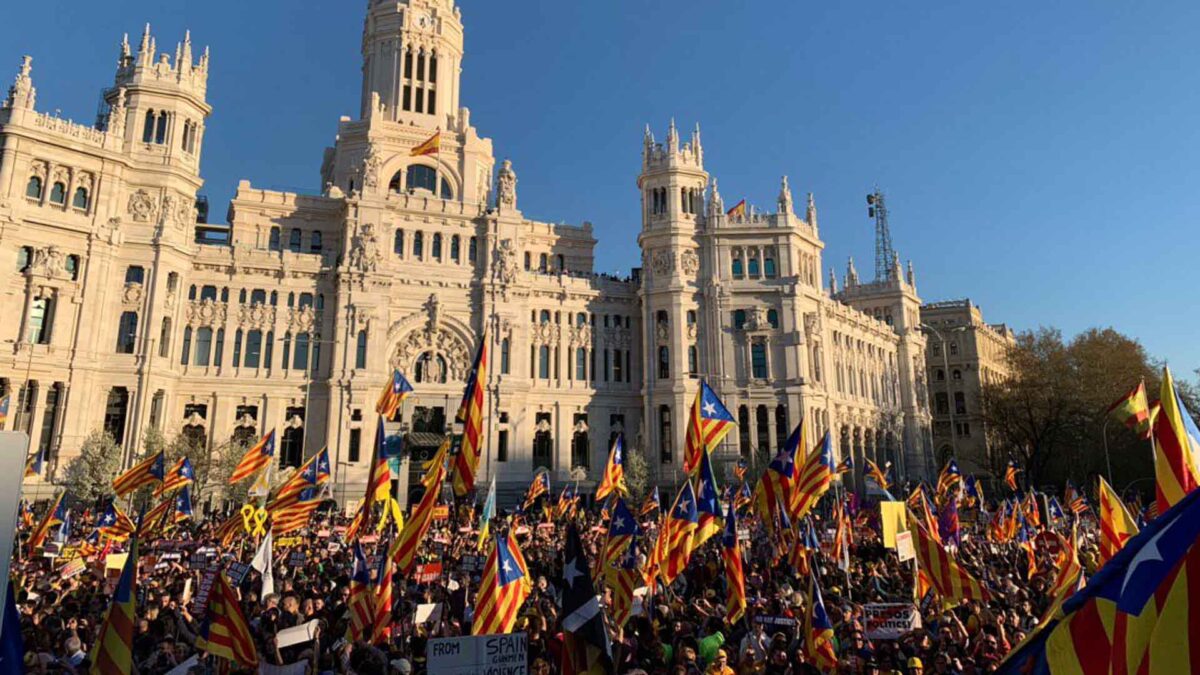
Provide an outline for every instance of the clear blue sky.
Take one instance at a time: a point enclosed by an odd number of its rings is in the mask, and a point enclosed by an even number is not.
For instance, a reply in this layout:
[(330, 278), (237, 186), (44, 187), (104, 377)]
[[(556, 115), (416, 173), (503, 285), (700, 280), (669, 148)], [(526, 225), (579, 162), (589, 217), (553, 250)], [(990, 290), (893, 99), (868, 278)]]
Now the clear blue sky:
[[(1111, 326), (1136, 337), (1183, 375), (1200, 367), (1196, 261), (1200, 242), (1200, 202), (1191, 198), (1200, 183), (1200, 58), (1196, 43), (1200, 4), (1183, 0), (1146, 3), (1072, 2), (935, 3), (660, 0), (581, 2), (554, 0), (461, 0), (467, 34), (463, 96), (482, 135), (493, 138), (498, 156), (514, 160), (523, 210), (534, 219), (596, 223), (599, 271), (625, 270), (637, 263), (638, 196), (635, 187), (643, 125), (649, 122), (661, 139), (671, 116), (685, 129), (702, 123), (708, 169), (718, 177), (727, 204), (742, 198), (771, 209), (783, 173), (797, 194), (816, 193), (828, 266), (843, 270), (850, 254), (866, 276), (873, 267), (873, 235), (862, 197), (876, 183), (888, 193), (895, 247), (916, 263), (920, 293), (926, 301), (968, 296), (983, 307), (986, 319), (1025, 329), (1049, 323), (1071, 334), (1091, 326)], [(0, 73), (7, 83), (22, 54), (33, 54), (39, 108), (90, 122), (101, 88), (111, 83), (120, 35), (152, 22), (160, 49), (172, 50), (188, 26), (197, 45), (212, 45), (213, 57), (203, 174), (219, 220), (240, 177), (268, 187), (316, 189), (323, 147), (331, 143), (339, 114), (357, 115), (363, 1), (294, 0), (46, 1), (6, 6), (0, 28)]]

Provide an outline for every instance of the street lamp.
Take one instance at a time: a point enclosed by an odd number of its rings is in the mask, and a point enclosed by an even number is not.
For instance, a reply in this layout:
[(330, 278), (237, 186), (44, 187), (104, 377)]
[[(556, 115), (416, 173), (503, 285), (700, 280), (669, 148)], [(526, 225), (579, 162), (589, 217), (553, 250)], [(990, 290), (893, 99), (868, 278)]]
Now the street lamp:
[[(957, 448), (957, 432), (954, 419), (954, 406), (950, 394), (951, 390), (950, 379), (945, 379), (947, 395), (952, 455), (956, 462), (958, 457)], [(928, 324), (922, 323), (920, 329), (937, 337), (941, 345), (941, 350), (943, 358), (944, 369), (943, 373), (946, 378), (950, 378), (950, 371), (948, 357), (947, 341), (942, 333)], [(965, 325), (952, 328), (949, 332), (956, 332), (960, 333), (966, 330)]]

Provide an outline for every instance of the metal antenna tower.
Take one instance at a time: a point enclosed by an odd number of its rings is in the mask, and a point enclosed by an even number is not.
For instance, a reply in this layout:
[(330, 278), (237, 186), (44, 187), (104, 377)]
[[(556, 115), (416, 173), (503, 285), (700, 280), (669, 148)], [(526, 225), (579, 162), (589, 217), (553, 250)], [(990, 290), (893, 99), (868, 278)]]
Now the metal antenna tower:
[(875, 282), (891, 280), (893, 272), (893, 263), (895, 256), (889, 226), (884, 194), (877, 186), (872, 194), (867, 195), (868, 211), (869, 216), (875, 220), (876, 247), (875, 256)]

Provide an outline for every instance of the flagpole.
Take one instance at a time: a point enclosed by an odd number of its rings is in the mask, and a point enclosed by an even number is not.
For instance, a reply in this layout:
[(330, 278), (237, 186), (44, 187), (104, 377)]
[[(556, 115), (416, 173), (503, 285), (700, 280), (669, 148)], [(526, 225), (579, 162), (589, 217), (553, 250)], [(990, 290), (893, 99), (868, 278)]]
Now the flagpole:
[(1105, 456), (1108, 480), (1110, 484), (1113, 482), (1113, 478), (1106, 432), (1111, 416), (1106, 414), (1104, 424), (1102, 428), (1102, 437)]

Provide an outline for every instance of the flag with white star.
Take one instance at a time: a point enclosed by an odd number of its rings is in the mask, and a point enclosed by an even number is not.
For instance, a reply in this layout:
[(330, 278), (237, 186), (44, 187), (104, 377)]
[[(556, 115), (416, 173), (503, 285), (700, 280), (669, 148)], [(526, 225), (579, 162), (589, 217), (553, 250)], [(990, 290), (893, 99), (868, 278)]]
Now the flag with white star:
[(702, 452), (714, 450), (735, 425), (735, 421), (732, 415), (705, 381), (702, 379), (690, 414), (685, 441), (684, 458), (684, 470), (690, 475), (700, 466)]
[(562, 622), (564, 637), (562, 672), (566, 675), (578, 673), (613, 673), (612, 652), (600, 605), (590, 572), (589, 563), (583, 548), (578, 530), (573, 523), (568, 526), (567, 538), (565, 546), (562, 585)]

